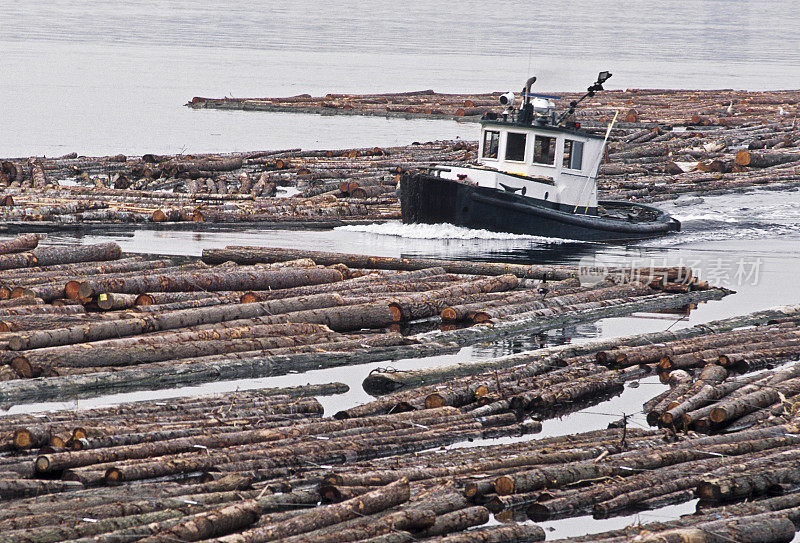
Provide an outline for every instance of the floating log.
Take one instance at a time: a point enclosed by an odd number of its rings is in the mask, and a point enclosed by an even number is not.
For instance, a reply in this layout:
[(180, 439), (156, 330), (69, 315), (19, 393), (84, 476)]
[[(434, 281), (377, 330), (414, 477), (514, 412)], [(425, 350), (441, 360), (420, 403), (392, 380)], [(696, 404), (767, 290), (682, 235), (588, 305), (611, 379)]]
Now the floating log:
[(0, 270), (38, 266), (46, 266), (79, 262), (103, 261), (120, 259), (121, 249), (115, 242), (92, 245), (55, 247), (39, 247), (31, 252), (23, 252), (12, 254), (0, 255)]
[(243, 533), (219, 538), (219, 543), (251, 543), (273, 541), (295, 535), (309, 532), (327, 526), (340, 523), (358, 516), (367, 515), (387, 509), (392, 506), (408, 501), (410, 496), (408, 481), (403, 479), (394, 483), (343, 502), (319, 507), (308, 513), (296, 516), (284, 522), (276, 524), (269, 524), (248, 530)]
[(36, 248), (39, 242), (40, 236), (36, 234), (24, 234), (6, 241), (0, 242), (0, 254), (18, 253), (28, 251)]
[(81, 297), (86, 298), (109, 292), (136, 294), (151, 292), (192, 291), (236, 291), (278, 289), (323, 283), (337, 282), (342, 280), (342, 275), (338, 270), (330, 269), (271, 269), (240, 271), (213, 271), (166, 275), (155, 275), (103, 280), (82, 281), (78, 292)]
[(425, 259), (412, 259), (366, 256), (350, 254), (262, 247), (244, 247), (230, 246), (225, 249), (207, 249), (203, 251), (203, 260), (211, 265), (229, 261), (233, 261), (242, 264), (271, 263), (302, 258), (309, 258), (321, 265), (341, 263), (351, 268), (366, 268), (410, 271), (436, 267), (440, 267), (449, 273), (488, 275), (496, 275), (513, 274), (520, 278), (560, 280), (575, 276), (575, 272), (565, 268), (542, 266), (529, 266), (523, 265)]
[(166, 330), (245, 319), (270, 315), (281, 309), (298, 311), (305, 307), (317, 307), (329, 304), (336, 304), (342, 299), (333, 293), (311, 298), (280, 301), (276, 303), (271, 301), (245, 304), (235, 304), (188, 309), (149, 314), (138, 317), (98, 322), (87, 325), (59, 328), (47, 331), (36, 331), (18, 334), (9, 338), (9, 347), (14, 350), (31, 349), (95, 341), (112, 338), (126, 337), (153, 331)]

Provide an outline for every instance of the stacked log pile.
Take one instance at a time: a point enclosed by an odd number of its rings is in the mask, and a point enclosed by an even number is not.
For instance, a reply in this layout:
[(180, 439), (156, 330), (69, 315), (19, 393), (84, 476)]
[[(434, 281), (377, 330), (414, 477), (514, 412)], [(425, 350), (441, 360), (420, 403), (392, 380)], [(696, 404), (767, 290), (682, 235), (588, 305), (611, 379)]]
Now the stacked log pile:
[[(451, 341), (425, 341), (401, 335), (404, 323), (423, 320), (458, 328), (482, 323), (471, 342), (509, 322), (523, 330), (531, 319), (545, 323), (547, 318), (592, 318), (595, 311), (616, 310), (622, 315), (651, 304), (670, 306), (687, 302), (682, 295), (671, 294), (677, 285), (697, 295), (718, 297), (724, 294), (695, 279), (687, 269), (648, 269), (649, 284), (623, 273), (589, 287), (581, 285), (572, 268), (386, 258), (270, 248), (231, 248), (204, 252), (204, 260), (175, 265), (168, 259), (123, 258), (116, 243), (89, 246), (39, 247), (30, 251), (0, 255), (0, 332), (0, 374), (4, 380), (50, 377), (63, 380), (37, 381), (18, 389), (37, 398), (70, 389), (68, 383), (84, 391), (118, 387), (167, 386), (222, 377), (270, 376), (335, 365), (453, 350)], [(25, 235), (5, 245), (20, 251), (38, 238)], [(0, 395), (5, 403), (21, 400), (9, 385)], [(682, 283), (669, 282), (680, 275)]]
[[(617, 111), (621, 113), (611, 135), (608, 151), (600, 168), (599, 186), (602, 198), (635, 201), (672, 200), (683, 194), (711, 194), (755, 186), (797, 186), (800, 182), (800, 127), (797, 122), (800, 91), (776, 91), (756, 92), (725, 90), (672, 90), (632, 89), (624, 91), (606, 91), (596, 95), (577, 112), (584, 129), (603, 132)], [(326, 112), (476, 119), (487, 112), (499, 112), (499, 92), (482, 94), (443, 94), (429, 91), (376, 95), (328, 95), (324, 97), (301, 96), (285, 98), (245, 99), (217, 99), (195, 98), (188, 105), (193, 108), (256, 109), (308, 112)], [(581, 95), (573, 93), (554, 93), (557, 108), (563, 111)]]
[[(134, 222), (149, 225), (199, 228), (201, 224), (261, 223), (283, 226), (331, 227), (354, 222), (371, 222), (400, 218), (395, 189), (401, 172), (439, 164), (463, 164), (476, 160), (476, 142), (444, 141), (389, 148), (365, 148), (328, 151), (302, 151), (297, 149), (204, 155), (79, 157), (75, 153), (56, 158), (7, 159), (0, 161), (0, 217), (6, 223), (37, 222), (52, 228), (88, 228), (99, 224)], [(600, 171), (599, 186), (601, 198), (635, 201), (671, 200), (686, 194), (713, 194), (756, 186), (787, 188), (800, 184), (800, 128), (797, 124), (799, 92), (628, 90), (599, 93), (580, 112), (584, 128), (602, 133), (617, 111), (622, 111), (622, 122), (615, 125)], [(305, 111), (318, 107), (330, 112), (391, 113), (473, 117), (496, 108), (497, 93), (480, 95), (449, 95), (430, 92), (395, 95), (331, 96), (321, 99), (306, 97), (260, 100), (269, 108)], [(193, 107), (238, 107), (253, 100), (199, 100), (192, 101)], [(559, 103), (563, 106), (578, 95), (561, 92)], [(275, 197), (278, 190), (292, 190), (292, 197)]]
[[(581, 115), (591, 121), (608, 122), (617, 110), (623, 111), (622, 123), (659, 123), (724, 126), (758, 122), (766, 116), (794, 117), (800, 97), (798, 90), (772, 91), (645, 89), (623, 90), (607, 90), (582, 103)], [(396, 93), (372, 94), (331, 94), (321, 97), (313, 97), (307, 94), (283, 98), (211, 98), (195, 97), (185, 105), (195, 109), (213, 108), (308, 112), (348, 113), (391, 116), (398, 113), (411, 116), (442, 116), (450, 118), (478, 117), (498, 109), (500, 96), (507, 91), (487, 93), (439, 93), (432, 90)], [(552, 92), (557, 108), (564, 110), (568, 108), (570, 101), (579, 99), (584, 92)]]
[[(315, 395), (342, 393), (347, 387), (338, 383), (159, 401), (88, 410), (0, 416), (0, 541), (148, 541), (209, 540), (227, 543), (261, 541), (542, 541), (543, 529), (522, 520), (584, 515), (607, 516), (702, 498), (700, 514), (649, 527), (652, 533), (701, 533), (712, 528), (745, 541), (782, 541), (797, 521), (799, 421), (793, 403), (800, 362), (762, 374), (764, 366), (794, 360), (799, 308), (787, 308), (690, 328), (515, 355), (470, 367), (461, 364), (460, 374), (437, 368), (439, 378), (406, 383), (404, 389), (325, 417)], [(569, 269), (509, 265), (379, 258), (262, 248), (231, 248), (204, 254), (205, 260), (184, 264), (123, 258), (116, 244), (49, 248), (28, 235), (1, 244), (0, 264), (9, 302), (24, 300), (26, 304), (0, 309), (14, 330), (0, 336), (6, 372), (65, 376), (25, 381), (65, 390), (62, 379), (88, 378), (99, 391), (111, 376), (127, 381), (139, 369), (153, 382), (193, 367), (213, 367), (217, 378), (229, 378), (223, 368), (231, 362), (262, 360), (262, 375), (316, 368), (339, 352), (424, 348), (430, 338), (405, 338), (387, 328), (410, 319), (440, 320), (447, 309), (473, 329), (490, 329), (546, 312), (574, 313), (589, 304), (656, 298), (665, 302), (711, 291), (675, 294), (655, 289), (707, 288), (686, 269), (655, 269), (646, 277), (622, 271), (591, 287), (582, 286)], [(667, 390), (647, 404), (682, 400), (727, 417), (704, 436), (670, 424), (660, 429), (639, 429), (626, 419), (622, 427), (533, 440), (545, 420), (593, 404), (660, 370)], [(743, 419), (766, 408), (770, 415), (743, 425)], [(748, 539), (747, 523), (760, 527), (761, 539)], [(709, 390), (730, 390), (731, 398), (709, 396)], [(57, 285), (63, 298), (35, 298), (52, 292)], [(748, 501), (729, 510), (703, 509)], [(695, 403), (702, 393), (717, 403)], [(477, 440), (470, 448), (450, 446)], [(487, 523), (493, 514), (505, 524)], [(27, 279), (21, 291), (12, 282)], [(4, 396), (13, 383), (1, 383)]]
[[(800, 520), (797, 489), (798, 422), (722, 436), (696, 437), (635, 428), (600, 430), (563, 437), (446, 449), (441, 446), (470, 439), (491, 438), (531, 430), (504, 417), (474, 417), (451, 407), (425, 408), (382, 415), (363, 414), (346, 418), (318, 418), (319, 406), (312, 398), (290, 400), (283, 394), (250, 393), (60, 414), (43, 424), (31, 426), (30, 415), (3, 417), (4, 428), (20, 427), (6, 444), (3, 459), (1, 541), (153, 541), (214, 539), (220, 542), (263, 541), (440, 541), (446, 533), (459, 542), (544, 540), (544, 531), (534, 524), (513, 521), (521, 516), (538, 520), (593, 513), (598, 518), (629, 511), (631, 507), (650, 509), (700, 496), (699, 514), (648, 527), (650, 532), (709, 528), (714, 521), (735, 533), (746, 522), (762, 521), (783, 538)], [(35, 440), (55, 442), (36, 452), (26, 447)], [(54, 438), (66, 430), (74, 437), (61, 444)], [(507, 523), (485, 526), (492, 513)], [(147, 425), (148, 416), (164, 422), (158, 429)], [(787, 541), (760, 537), (736, 541)], [(788, 490), (779, 498), (768, 497), (780, 488)]]
[[(800, 363), (792, 361), (800, 360), (800, 317), (794, 314), (772, 324), (749, 322), (711, 333), (705, 325), (687, 329), (670, 341), (656, 342), (646, 335), (617, 339), (613, 349), (606, 348), (608, 341), (555, 352), (545, 349), (473, 364), (397, 373), (375, 372), (364, 381), (364, 388), (375, 395), (404, 388), (368, 406), (375, 413), (392, 411), (399, 405), (438, 407), (448, 405), (479, 416), (514, 413), (521, 422), (531, 417), (537, 420), (597, 402), (606, 395), (620, 393), (626, 383), (656, 372), (669, 388), (644, 404), (642, 412), (648, 423), (679, 431), (693, 430), (705, 433), (767, 427), (783, 424), (797, 414), (800, 401)], [(362, 413), (368, 407), (357, 407), (355, 412)]]
[[(5, 222), (39, 222), (57, 225), (85, 225), (114, 222), (159, 223), (240, 223), (244, 222), (275, 223), (287, 226), (297, 223), (321, 227), (331, 227), (351, 221), (372, 221), (399, 218), (399, 208), (394, 194), (399, 172), (411, 166), (425, 163), (475, 158), (473, 148), (463, 142), (437, 142), (389, 148), (365, 148), (330, 151), (302, 151), (297, 149), (280, 151), (204, 155), (80, 157), (74, 154), (56, 158), (38, 157), (33, 162), (22, 159), (0, 160), (0, 218)], [(34, 171), (42, 173), (45, 181), (33, 183)], [(32, 170), (29, 162), (37, 164), (38, 169)]]
[[(470, 439), (509, 434), (517, 429), (500, 421), (478, 420), (449, 408), (347, 419), (319, 418), (321, 405), (307, 394), (334, 392), (336, 384), (325, 387), (257, 391), (62, 413), (40, 418), (26, 414), (0, 418), (5, 436), (0, 497), (5, 509), (0, 516), (0, 541), (57, 541), (96, 537), (101, 541), (138, 541), (210, 538), (240, 532), (223, 541), (265, 541), (295, 537), (297, 541), (350, 541), (402, 531), (425, 537), (439, 536), (487, 522), (489, 514), (484, 507), (471, 507), (454, 485), (412, 485), (404, 478), (390, 483), (348, 487), (323, 485), (323, 476), (333, 466), (418, 451)], [(497, 528), (498, 532), (544, 538), (540, 527)]]

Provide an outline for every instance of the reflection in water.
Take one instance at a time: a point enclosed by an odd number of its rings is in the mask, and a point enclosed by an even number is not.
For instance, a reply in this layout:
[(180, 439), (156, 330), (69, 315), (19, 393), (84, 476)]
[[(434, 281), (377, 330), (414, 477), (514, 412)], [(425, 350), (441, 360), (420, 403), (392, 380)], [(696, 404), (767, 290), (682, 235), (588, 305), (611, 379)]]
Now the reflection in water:
[(490, 343), (473, 345), (473, 356), (477, 358), (490, 358), (503, 356), (546, 347), (554, 347), (577, 342), (587, 341), (601, 336), (599, 323), (586, 323), (529, 335), (520, 335), (495, 341)]

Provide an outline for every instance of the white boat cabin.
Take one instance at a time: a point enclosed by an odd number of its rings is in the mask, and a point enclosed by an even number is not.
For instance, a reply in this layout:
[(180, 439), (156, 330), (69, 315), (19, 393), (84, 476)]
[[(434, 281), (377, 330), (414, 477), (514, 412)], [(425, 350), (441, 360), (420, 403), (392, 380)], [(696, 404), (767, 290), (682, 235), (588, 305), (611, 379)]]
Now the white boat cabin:
[(552, 124), (553, 115), (542, 115), (529, 124), (520, 124), (511, 119), (481, 120), (482, 129), (479, 145), (478, 167), (448, 167), (440, 173), (443, 178), (456, 179), (483, 187), (506, 191), (537, 200), (537, 204), (568, 212), (584, 214), (597, 214), (597, 195), (596, 176), (604, 146), (604, 138), (575, 128)]

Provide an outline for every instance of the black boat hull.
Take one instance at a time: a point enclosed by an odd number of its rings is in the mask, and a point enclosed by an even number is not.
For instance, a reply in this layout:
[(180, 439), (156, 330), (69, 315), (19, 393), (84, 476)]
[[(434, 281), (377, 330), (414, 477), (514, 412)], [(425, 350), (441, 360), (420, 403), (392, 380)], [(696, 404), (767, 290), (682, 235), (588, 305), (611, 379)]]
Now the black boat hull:
[[(619, 241), (645, 239), (660, 236), (680, 229), (680, 223), (655, 207), (623, 202), (600, 202), (601, 206), (612, 206), (616, 209), (630, 209), (630, 219), (604, 217), (560, 210), (555, 203), (549, 207), (546, 203), (513, 193), (476, 186), (427, 174), (403, 174), (400, 180), (400, 197), (403, 223), (449, 223), (466, 227), (494, 231), (587, 241)], [(642, 220), (645, 215), (652, 220)]]

